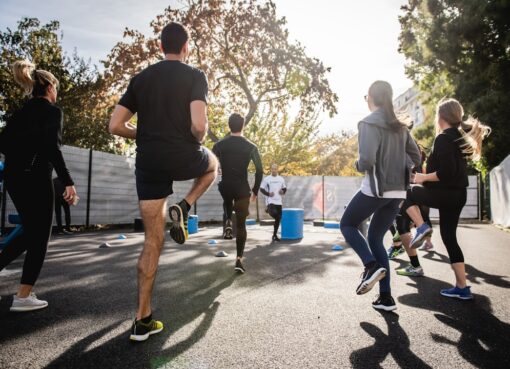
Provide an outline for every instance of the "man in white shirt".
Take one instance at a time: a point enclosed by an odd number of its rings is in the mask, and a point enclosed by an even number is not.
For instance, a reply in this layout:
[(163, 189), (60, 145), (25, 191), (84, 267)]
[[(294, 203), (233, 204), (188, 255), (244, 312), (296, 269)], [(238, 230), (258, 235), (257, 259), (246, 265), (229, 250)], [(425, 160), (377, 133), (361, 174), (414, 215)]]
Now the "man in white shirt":
[(282, 216), (282, 198), (285, 194), (287, 190), (284, 179), (278, 175), (278, 167), (276, 164), (272, 164), (271, 169), (271, 175), (266, 177), (262, 182), (260, 189), (261, 193), (266, 196), (266, 212), (275, 219), (274, 227), (274, 231), (272, 239), (274, 241), (280, 241), (277, 235), (278, 230)]

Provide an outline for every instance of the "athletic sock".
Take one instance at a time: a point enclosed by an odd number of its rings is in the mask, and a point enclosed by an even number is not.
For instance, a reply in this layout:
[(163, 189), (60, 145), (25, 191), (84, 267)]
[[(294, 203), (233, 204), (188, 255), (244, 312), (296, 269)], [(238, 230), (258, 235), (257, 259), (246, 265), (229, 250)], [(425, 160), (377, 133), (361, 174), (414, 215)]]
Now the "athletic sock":
[(420, 263), (417, 255), (415, 256), (410, 256), (410, 261), (412, 266), (416, 268), (419, 267), (420, 267)]
[(150, 314), (150, 315), (146, 317), (141, 319), (141, 321), (142, 323), (147, 324), (151, 322), (152, 318), (152, 314)]
[(178, 204), (181, 205), (185, 205), (187, 209), (187, 211), (190, 211), (191, 207), (191, 205), (184, 199)]

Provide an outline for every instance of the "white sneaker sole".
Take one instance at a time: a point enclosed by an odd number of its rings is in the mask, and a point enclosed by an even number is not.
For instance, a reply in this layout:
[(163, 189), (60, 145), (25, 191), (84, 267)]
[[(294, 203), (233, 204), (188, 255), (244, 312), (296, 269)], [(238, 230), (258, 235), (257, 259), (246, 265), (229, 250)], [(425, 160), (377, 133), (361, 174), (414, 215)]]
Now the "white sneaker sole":
[(244, 274), (245, 272), (242, 268), (236, 267), (234, 268), (235, 272), (237, 272), (241, 274)]
[(381, 267), (373, 274), (371, 278), (365, 281), (359, 285), (356, 291), (357, 294), (360, 295), (364, 294), (368, 292), (373, 288), (376, 283), (383, 279), (386, 275), (387, 270)]
[(26, 312), (38, 310), (48, 307), (48, 306), (47, 302), (45, 305), (29, 306), (22, 306), (12, 307), (11, 305), (10, 311), (13, 312)]
[(135, 335), (131, 334), (130, 336), (130, 340), (139, 342), (147, 340), (149, 337), (151, 335), (159, 333), (163, 330), (163, 326), (162, 328), (152, 331), (144, 335)]
[(397, 309), (397, 306), (395, 305), (390, 306), (382, 305), (372, 305), (374, 309), (379, 310), (389, 311), (393, 311)]
[(451, 298), (455, 298), (463, 300), (472, 300), (473, 298), (473, 296), (465, 297), (463, 297), (459, 295), (450, 294), (446, 293), (440, 292), (441, 295), (447, 297)]

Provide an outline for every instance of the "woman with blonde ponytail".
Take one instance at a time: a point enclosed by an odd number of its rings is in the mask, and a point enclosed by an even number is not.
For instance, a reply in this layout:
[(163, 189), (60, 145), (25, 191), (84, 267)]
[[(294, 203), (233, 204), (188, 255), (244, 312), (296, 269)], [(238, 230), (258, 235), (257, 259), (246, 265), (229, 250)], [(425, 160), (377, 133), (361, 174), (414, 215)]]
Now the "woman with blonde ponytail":
[(468, 181), (467, 170), (467, 159), (480, 160), (483, 139), (489, 135), (491, 129), (471, 116), (463, 122), (464, 111), (462, 106), (456, 99), (443, 99), (438, 104), (436, 112), (436, 136), (432, 150), (427, 162), (426, 174), (415, 173), (413, 183), (423, 186), (416, 186), (409, 190), (403, 208), (414, 222), (417, 228), (416, 234), (411, 243), (411, 247), (417, 248), (431, 232), (430, 226), (424, 223), (419, 211), (418, 204), (439, 209), (439, 221), (441, 237), (449, 255), (450, 261), (455, 274), (456, 282), (455, 287), (439, 291), (444, 296), (466, 300), (473, 299), (470, 289), (466, 284), (465, 266), (463, 254), (457, 241), (456, 232), (461, 212), (466, 202)]
[(13, 298), (11, 311), (19, 312), (36, 310), (48, 307), (48, 302), (38, 299), (32, 290), (41, 270), (44, 261), (52, 226), (54, 199), (54, 191), (52, 179), (52, 172), (54, 168), (59, 178), (66, 186), (64, 197), (69, 204), (76, 203), (77, 196), (73, 181), (66, 166), (60, 149), (63, 115), (61, 109), (54, 105), (57, 98), (58, 80), (49, 72), (36, 69), (34, 64), (27, 61), (16, 61), (12, 67), (14, 79), (30, 98), (25, 102), (22, 108), (14, 113), (0, 135), (0, 150), (6, 157), (4, 174), (5, 186), (20, 216), (23, 227), (23, 234), (11, 242), (0, 254), (0, 271), (26, 251), (21, 282), (17, 293)]

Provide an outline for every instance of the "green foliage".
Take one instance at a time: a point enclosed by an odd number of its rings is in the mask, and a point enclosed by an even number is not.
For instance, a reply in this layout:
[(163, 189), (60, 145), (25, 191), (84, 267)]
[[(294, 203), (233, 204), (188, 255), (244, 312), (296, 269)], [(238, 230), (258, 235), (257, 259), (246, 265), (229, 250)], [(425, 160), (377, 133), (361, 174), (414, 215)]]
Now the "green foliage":
[(500, 163), (510, 152), (510, 127), (508, 123), (510, 116), (510, 42), (510, 2), (503, 0), (468, 1), (458, 0), (409, 0), (407, 5), (402, 8), (404, 13), (400, 18), (402, 28), (400, 36), (400, 51), (407, 57), (406, 74), (416, 82), (421, 90), (430, 99), (429, 104), (435, 105), (440, 98), (447, 96), (457, 98), (463, 105), (467, 114), (472, 114), (493, 128), (493, 132), (485, 144), (483, 152), (485, 160), (478, 167), (490, 168)]
[(21, 89), (14, 81), (11, 70), (11, 65), (17, 60), (26, 59), (34, 63), (37, 69), (42, 69), (53, 73), (60, 83), (57, 105), (64, 109), (64, 125), (63, 140), (64, 144), (107, 151), (115, 151), (112, 137), (106, 130), (111, 105), (102, 97), (103, 81), (98, 72), (97, 68), (78, 56), (76, 52), (69, 58), (63, 51), (61, 45), (62, 37), (59, 22), (52, 21), (42, 26), (37, 18), (24, 18), (18, 22), (17, 29), (12, 30), (8, 28), (0, 34), (0, 82), (2, 89), (0, 96), (0, 105), (1, 119), (6, 120), (15, 111), (20, 108), (26, 99)]

